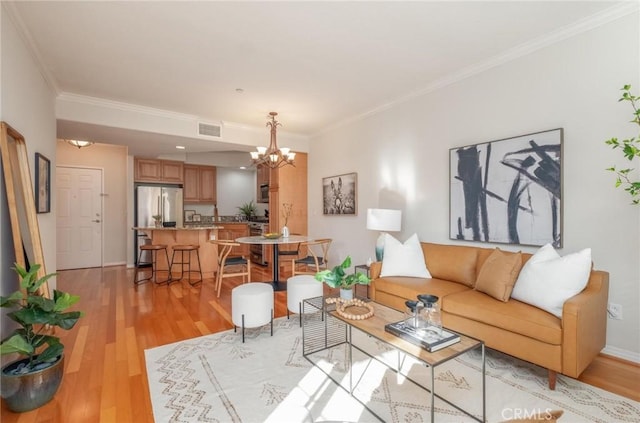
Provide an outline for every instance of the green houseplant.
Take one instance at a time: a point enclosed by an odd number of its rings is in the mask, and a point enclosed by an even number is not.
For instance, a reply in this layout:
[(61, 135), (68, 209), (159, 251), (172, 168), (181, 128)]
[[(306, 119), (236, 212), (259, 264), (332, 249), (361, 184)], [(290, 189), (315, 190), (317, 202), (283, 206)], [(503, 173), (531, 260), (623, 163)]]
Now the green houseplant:
[(246, 220), (250, 220), (252, 217), (256, 215), (256, 211), (257, 211), (256, 207), (252, 200), (250, 202), (246, 203), (239, 207), (237, 207), (239, 210), (241, 215), (245, 217)]
[(342, 297), (350, 300), (353, 296), (352, 288), (357, 284), (367, 285), (370, 283), (370, 279), (364, 274), (360, 272), (346, 274), (346, 270), (351, 266), (351, 257), (347, 256), (341, 264), (330, 269), (324, 270), (316, 273), (315, 278), (317, 280), (325, 283), (332, 288), (340, 288)]
[(6, 297), (0, 296), (0, 307), (15, 309), (6, 315), (20, 326), (0, 342), (0, 354), (18, 353), (24, 357), (5, 365), (1, 370), (2, 394), (10, 410), (18, 412), (28, 411), (41, 406), (53, 398), (61, 382), (64, 366), (64, 346), (58, 337), (50, 333), (52, 328), (57, 327), (67, 330), (73, 328), (83, 313), (79, 311), (65, 311), (79, 301), (79, 297), (54, 289), (53, 299), (39, 295), (39, 288), (55, 274), (48, 274), (38, 279), (39, 264), (32, 265), (28, 271), (16, 263), (15, 270), (21, 278), (19, 290)]
[[(640, 205), (640, 181), (635, 181), (630, 178), (630, 174), (633, 170), (632, 168), (618, 169), (614, 166), (606, 169), (616, 174), (616, 187), (623, 187), (631, 196), (633, 205)], [(614, 149), (621, 149), (624, 157), (630, 161), (640, 157), (640, 136), (619, 141), (616, 137), (610, 139), (604, 142)], [(630, 121), (640, 126), (640, 110), (637, 103), (640, 101), (640, 97), (634, 96), (631, 92), (631, 85), (626, 85), (622, 88), (623, 94), (619, 101), (626, 101), (630, 102), (633, 109), (633, 119)]]

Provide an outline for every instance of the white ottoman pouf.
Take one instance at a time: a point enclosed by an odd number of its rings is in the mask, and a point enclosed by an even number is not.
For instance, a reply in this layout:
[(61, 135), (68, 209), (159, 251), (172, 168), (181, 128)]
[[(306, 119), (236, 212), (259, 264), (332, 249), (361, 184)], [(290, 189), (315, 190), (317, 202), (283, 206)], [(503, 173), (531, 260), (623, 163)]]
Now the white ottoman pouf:
[(288, 278), (287, 283), (287, 317), (289, 317), (289, 312), (300, 313), (300, 324), (302, 327), (302, 303), (304, 299), (322, 296), (323, 294), (323, 283), (316, 280), (312, 275), (298, 275)]
[(241, 285), (232, 289), (232, 320), (234, 324), (234, 332), (238, 326), (242, 328), (242, 340), (244, 344), (244, 329), (262, 326), (271, 322), (271, 335), (273, 336), (274, 291), (271, 284), (255, 282)]

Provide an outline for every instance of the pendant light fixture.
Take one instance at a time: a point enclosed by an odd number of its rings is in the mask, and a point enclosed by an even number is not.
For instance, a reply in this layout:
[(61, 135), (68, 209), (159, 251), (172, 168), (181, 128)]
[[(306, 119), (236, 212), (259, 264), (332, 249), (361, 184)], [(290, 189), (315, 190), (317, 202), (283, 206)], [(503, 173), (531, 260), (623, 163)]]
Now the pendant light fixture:
[(269, 115), (271, 120), (265, 125), (270, 127), (270, 143), (268, 147), (257, 147), (257, 151), (250, 152), (253, 165), (259, 165), (263, 164), (273, 169), (282, 167), (286, 165), (294, 165), (295, 152), (291, 152), (289, 148), (278, 148), (276, 137), (277, 127), (281, 125), (275, 118), (277, 116), (277, 112), (270, 112)]

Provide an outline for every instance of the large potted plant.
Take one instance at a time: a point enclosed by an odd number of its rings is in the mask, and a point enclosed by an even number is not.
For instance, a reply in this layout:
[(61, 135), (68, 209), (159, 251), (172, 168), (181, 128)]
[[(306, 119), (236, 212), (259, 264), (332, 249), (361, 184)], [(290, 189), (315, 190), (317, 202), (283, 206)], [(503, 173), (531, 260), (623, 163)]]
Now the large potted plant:
[(344, 299), (353, 299), (353, 287), (357, 284), (368, 285), (371, 281), (365, 274), (358, 272), (347, 274), (346, 271), (351, 265), (351, 257), (347, 256), (341, 264), (330, 269), (324, 270), (316, 273), (315, 278), (317, 280), (325, 283), (332, 288), (340, 288), (340, 296)]
[[(640, 180), (635, 180), (631, 179), (630, 175), (633, 170), (632, 168), (619, 169), (614, 166), (606, 169), (615, 173), (616, 177), (615, 187), (622, 187), (628, 192), (631, 197), (633, 205), (640, 205)], [(621, 141), (614, 137), (604, 142), (614, 149), (620, 149), (627, 160), (633, 162), (635, 159), (640, 158), (640, 136), (622, 140)], [(619, 101), (626, 101), (630, 103), (633, 110), (633, 117), (630, 122), (634, 123), (640, 126), (640, 97), (632, 94), (631, 89), (631, 85), (626, 85), (621, 89), (623, 93)]]
[(0, 355), (17, 353), (24, 357), (5, 365), (1, 371), (1, 393), (9, 409), (15, 412), (24, 412), (40, 407), (52, 399), (61, 384), (64, 367), (63, 345), (58, 337), (52, 334), (52, 328), (57, 327), (67, 330), (72, 328), (83, 314), (79, 311), (65, 311), (79, 300), (78, 296), (55, 290), (52, 299), (39, 295), (39, 288), (55, 274), (48, 274), (38, 279), (37, 273), (41, 266), (35, 263), (28, 271), (17, 264), (14, 269), (21, 278), (20, 289), (7, 297), (0, 296), (0, 307), (15, 309), (6, 315), (19, 324), (18, 328), (0, 342)]

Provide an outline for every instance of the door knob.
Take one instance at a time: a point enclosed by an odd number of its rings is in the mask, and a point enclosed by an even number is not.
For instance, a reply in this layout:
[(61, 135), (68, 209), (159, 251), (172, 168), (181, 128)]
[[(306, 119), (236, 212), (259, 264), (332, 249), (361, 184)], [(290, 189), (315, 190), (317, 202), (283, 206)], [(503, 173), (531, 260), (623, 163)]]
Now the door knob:
[(99, 223), (100, 223), (100, 220), (98, 219), (94, 220), (92, 220), (92, 222)]

